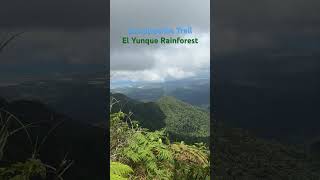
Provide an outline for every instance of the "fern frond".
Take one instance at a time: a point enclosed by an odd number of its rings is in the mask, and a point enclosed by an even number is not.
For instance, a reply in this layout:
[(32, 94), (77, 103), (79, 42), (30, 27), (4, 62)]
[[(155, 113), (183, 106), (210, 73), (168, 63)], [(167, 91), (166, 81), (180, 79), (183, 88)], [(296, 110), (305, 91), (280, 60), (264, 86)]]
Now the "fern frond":
[(133, 173), (133, 169), (129, 166), (121, 163), (119, 162), (111, 162), (110, 165), (110, 173), (111, 177), (112, 177), (116, 180), (123, 180), (128, 179), (126, 178), (130, 175), (129, 174)]

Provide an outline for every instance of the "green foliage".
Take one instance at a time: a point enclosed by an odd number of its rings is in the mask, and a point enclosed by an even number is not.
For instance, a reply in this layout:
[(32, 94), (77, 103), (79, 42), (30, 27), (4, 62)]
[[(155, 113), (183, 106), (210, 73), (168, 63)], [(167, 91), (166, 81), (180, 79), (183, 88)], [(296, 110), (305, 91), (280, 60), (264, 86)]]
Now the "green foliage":
[[(110, 117), (110, 132), (112, 132), (110, 135), (110, 152), (111, 156), (110, 157), (111, 161), (120, 161), (122, 157), (121, 154), (124, 147), (128, 146), (129, 140), (130, 137), (134, 134), (135, 130), (139, 128), (138, 125), (131, 121), (127, 115), (120, 111), (121, 112), (111, 114)], [(125, 120), (125, 119), (129, 120), (132, 127), (129, 127), (129, 125)]]
[[(123, 112), (119, 112), (110, 114), (110, 128), (111, 134), (110, 138), (111, 146), (110, 145), (111, 160), (125, 164), (132, 168), (133, 172), (129, 178), (134, 179), (196, 179), (200, 180), (209, 178), (209, 152), (207, 148), (204, 144), (187, 145), (183, 143), (175, 143), (171, 144), (165, 129), (157, 131), (151, 131), (141, 128), (137, 123), (133, 121)], [(116, 173), (115, 168), (119, 168), (111, 164), (111, 178), (116, 179), (127, 178), (129, 174)]]
[(111, 94), (111, 99), (116, 99), (117, 103), (113, 104), (112, 108), (111, 113), (116, 113), (121, 111), (127, 114), (133, 112), (131, 116), (132, 118), (137, 120), (141, 126), (147, 128), (151, 130), (159, 130), (165, 127), (169, 135), (171, 140), (180, 141), (184, 141), (189, 143), (200, 142), (208, 142), (208, 138), (210, 133), (210, 117), (209, 112), (202, 109), (183, 102), (172, 97), (161, 97), (158, 101), (154, 102), (140, 102), (129, 98), (122, 94)]
[(46, 168), (39, 159), (28, 159), (25, 163), (19, 162), (10, 166), (4, 168), (0, 168), (0, 180), (29, 180), (33, 177), (40, 177), (43, 179), (47, 178), (46, 177)]
[(133, 165), (134, 169), (139, 169), (138, 174), (154, 179), (169, 178), (173, 175), (171, 171), (172, 166), (173, 158), (172, 154), (167, 145), (162, 142), (162, 138), (164, 138), (164, 131), (160, 131), (150, 132), (144, 131), (146, 132), (137, 132), (130, 138), (128, 146), (123, 149), (123, 155), (129, 160), (128, 163)]
[(133, 173), (133, 172), (132, 168), (127, 165), (123, 164), (119, 162), (111, 162), (110, 165), (110, 176), (112, 180), (127, 180), (130, 174)]
[[(206, 112), (199, 108), (193, 106), (189, 104), (183, 102), (172, 97), (162, 97), (157, 103), (166, 117), (165, 119), (166, 127), (169, 133), (176, 134), (183, 138), (187, 136), (192, 137), (209, 137), (210, 131), (209, 127), (210, 121), (210, 116), (208, 112)], [(187, 140), (189, 139), (184, 139)]]
[[(114, 103), (112, 106), (111, 112), (114, 113), (121, 111), (127, 114), (131, 114), (132, 111), (134, 113), (130, 116), (134, 119), (138, 120), (140, 125), (151, 130), (157, 130), (165, 127), (165, 123), (164, 120), (165, 116), (161, 110), (156, 103), (152, 102), (143, 103), (129, 98), (122, 94), (111, 94), (111, 102), (115, 101), (119, 103)], [(152, 116), (149, 115), (152, 114)]]
[(175, 177), (177, 177), (182, 180), (185, 179), (210, 179), (209, 174), (210, 176), (210, 167), (209, 158), (208, 156), (209, 152), (208, 148), (201, 143), (193, 145), (187, 145), (182, 142), (181, 143), (177, 143), (171, 144), (170, 148), (173, 152), (175, 160), (175, 168), (177, 169), (175, 172)]

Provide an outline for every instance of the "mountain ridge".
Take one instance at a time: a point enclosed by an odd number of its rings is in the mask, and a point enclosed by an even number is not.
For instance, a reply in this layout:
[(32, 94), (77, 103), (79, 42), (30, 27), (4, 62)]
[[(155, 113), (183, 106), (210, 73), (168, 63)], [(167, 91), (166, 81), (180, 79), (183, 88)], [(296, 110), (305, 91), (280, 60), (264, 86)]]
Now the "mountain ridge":
[(170, 96), (163, 96), (158, 100), (154, 102), (140, 102), (136, 100), (130, 98), (124, 95), (119, 93), (113, 94), (111, 92), (110, 97), (116, 99), (118, 103), (115, 103), (112, 108), (112, 112), (123, 111), (127, 113), (133, 112), (132, 119), (137, 120), (141, 126), (147, 128), (151, 130), (158, 130), (164, 128), (168, 131), (172, 139), (176, 140), (193, 141), (197, 141), (205, 139), (208, 139), (210, 133), (209, 129), (210, 119), (209, 112), (206, 112), (199, 108), (191, 105), (175, 98)]

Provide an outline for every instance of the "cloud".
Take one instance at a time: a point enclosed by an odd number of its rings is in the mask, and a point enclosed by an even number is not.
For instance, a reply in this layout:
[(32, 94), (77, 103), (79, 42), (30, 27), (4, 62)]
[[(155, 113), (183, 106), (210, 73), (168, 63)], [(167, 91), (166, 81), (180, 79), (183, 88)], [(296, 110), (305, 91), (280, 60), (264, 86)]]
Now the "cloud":
[[(118, 54), (116, 60), (111, 54), (111, 62), (123, 62), (122, 66), (118, 66), (115, 68), (113, 63), (111, 63), (111, 68), (113, 76), (112, 79), (115, 80), (148, 81), (164, 81), (174, 79), (181, 79), (196, 76), (200, 74), (204, 71), (209, 72), (210, 66), (210, 37), (209, 33), (203, 33), (198, 35), (200, 44), (196, 45), (167, 45), (152, 49), (142, 48), (136, 51), (130, 56), (124, 52), (122, 55)], [(135, 63), (146, 65), (144, 67), (136, 68)], [(144, 61), (136, 61), (136, 59), (141, 59)], [(150, 63), (144, 63), (142, 62), (149, 62)]]
[[(111, 62), (112, 80), (119, 80), (146, 81), (163, 81), (173, 79), (180, 79), (195, 76), (204, 70), (208, 71), (210, 63), (210, 28), (209, 24), (210, 16), (210, 0), (204, 0), (197, 1), (189, 0), (177, 0), (173, 1), (169, 0), (158, 1), (140, 0), (133, 1), (127, 0), (111, 0), (111, 25), (110, 29), (111, 35)], [(153, 45), (123, 45), (120, 40), (121, 36), (126, 36), (128, 28), (174, 28), (177, 26), (188, 26), (193, 27), (193, 33), (190, 38), (198, 37), (200, 42), (198, 45), (165, 45), (161, 44)]]
[(155, 62), (152, 56), (145, 50), (127, 50), (127, 49), (123, 51), (122, 52), (120, 48), (119, 50), (111, 52), (111, 57), (110, 55), (111, 63), (110, 61), (112, 71), (120, 71), (143, 70), (148, 69), (154, 66)]

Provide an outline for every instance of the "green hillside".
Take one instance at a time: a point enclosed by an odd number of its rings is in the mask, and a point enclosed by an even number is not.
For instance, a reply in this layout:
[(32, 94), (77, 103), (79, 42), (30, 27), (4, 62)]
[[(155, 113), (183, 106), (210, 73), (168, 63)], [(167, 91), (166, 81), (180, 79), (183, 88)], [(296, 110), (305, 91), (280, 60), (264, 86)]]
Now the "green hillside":
[(118, 94), (111, 94), (111, 100), (115, 102), (112, 107), (111, 112), (117, 112), (120, 110), (128, 114), (132, 112), (131, 118), (139, 121), (140, 125), (151, 130), (158, 130), (164, 128), (166, 128), (170, 135), (172, 139), (176, 140), (191, 141), (195, 142), (198, 141), (207, 141), (210, 133), (209, 127), (210, 119), (209, 113), (199, 108), (183, 102), (172, 97), (165, 96), (161, 98), (155, 102), (141, 102), (131, 99), (126, 96), (122, 94), (116, 93)]
[(134, 100), (122, 94), (116, 93), (118, 94), (110, 94), (111, 102), (115, 102), (112, 106), (111, 112), (115, 113), (120, 111), (125, 112), (125, 113), (130, 115), (130, 119), (133, 119), (139, 121), (139, 123), (142, 127), (147, 128), (151, 130), (157, 130), (165, 127), (165, 121), (164, 123), (165, 116), (161, 110), (156, 103), (150, 102), (145, 103)]
[(210, 133), (209, 125), (210, 121), (210, 116), (208, 112), (206, 112), (199, 108), (183, 102), (177, 99), (170, 97), (165, 96), (161, 98), (156, 102), (162, 111), (165, 115), (165, 122), (167, 131), (173, 135), (194, 137), (198, 138), (209, 137)]

